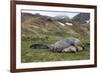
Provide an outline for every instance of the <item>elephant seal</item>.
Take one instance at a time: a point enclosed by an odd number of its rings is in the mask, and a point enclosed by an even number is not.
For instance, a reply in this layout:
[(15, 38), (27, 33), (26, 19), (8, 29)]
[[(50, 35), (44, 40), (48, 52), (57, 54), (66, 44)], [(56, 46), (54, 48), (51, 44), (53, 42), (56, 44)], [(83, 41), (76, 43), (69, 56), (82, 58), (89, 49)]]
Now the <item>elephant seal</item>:
[(67, 52), (71, 52), (76, 53), (77, 51), (75, 47), (74, 46), (70, 46), (67, 48), (65, 48), (61, 51), (66, 53)]
[[(76, 48), (76, 47), (73, 46), (69, 46), (68, 48), (65, 48), (61, 51), (66, 53), (66, 52), (72, 52), (75, 53), (79, 51), (82, 51), (83, 50), (82, 47), (79, 46)], [(77, 48), (79, 48), (77, 49)]]
[(58, 41), (50, 46), (49, 45), (49, 50), (55, 52), (64, 52), (64, 51), (68, 52), (74, 50), (74, 52), (76, 52), (80, 51), (84, 49), (84, 47), (80, 40), (76, 38), (72, 37), (68, 37), (70, 38), (66, 38), (62, 40)]

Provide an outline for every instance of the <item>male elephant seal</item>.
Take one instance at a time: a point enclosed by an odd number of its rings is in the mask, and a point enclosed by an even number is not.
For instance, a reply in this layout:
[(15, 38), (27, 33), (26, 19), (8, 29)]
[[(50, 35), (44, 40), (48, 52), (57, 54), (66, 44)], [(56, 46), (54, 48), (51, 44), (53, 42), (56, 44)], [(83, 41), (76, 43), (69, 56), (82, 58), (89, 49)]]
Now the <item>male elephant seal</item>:
[(84, 47), (80, 40), (76, 38), (70, 37), (68, 38), (66, 38), (62, 40), (58, 41), (54, 44), (53, 43), (50, 47), (49, 45), (49, 50), (55, 52), (75, 52), (80, 51), (84, 49)]

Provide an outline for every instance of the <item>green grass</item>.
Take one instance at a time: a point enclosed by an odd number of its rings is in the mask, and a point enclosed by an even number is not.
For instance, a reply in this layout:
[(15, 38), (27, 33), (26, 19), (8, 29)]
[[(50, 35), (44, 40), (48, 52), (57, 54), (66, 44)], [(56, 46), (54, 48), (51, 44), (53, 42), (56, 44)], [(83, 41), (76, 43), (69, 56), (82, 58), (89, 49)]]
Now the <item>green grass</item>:
[(57, 53), (51, 52), (46, 49), (40, 49), (42, 50), (34, 49), (32, 50), (28, 50), (27, 53), (26, 52), (24, 56), (22, 56), (22, 62), (39, 62), (52, 61), (60, 61), (73, 60), (82, 60), (89, 59), (89, 49), (87, 50), (81, 51), (83, 52), (73, 53)]
[(85, 60), (90, 58), (90, 57), (89, 53), (90, 55), (89, 51), (90, 52), (89, 48), (90, 50), (89, 45), (89, 37), (86, 37), (86, 40), (83, 41), (86, 43), (86, 49), (80, 52), (74, 53), (62, 53), (52, 52), (47, 49), (35, 49), (29, 48), (30, 45), (36, 43), (37, 43), (52, 44), (56, 42), (58, 40), (65, 39), (63, 38), (69, 37), (73, 37), (71, 36), (78, 38), (82, 41), (84, 40), (82, 40), (83, 38), (79, 35), (68, 34), (66, 35), (56, 35), (52, 33), (48, 34), (46, 34), (44, 35), (48, 35), (49, 39), (48, 37), (48, 41), (47, 39), (41, 40), (40, 39), (29, 41), (32, 39), (27, 39), (27, 38), (23, 40), (22, 39), (21, 46), (21, 62), (25, 62), (23, 63), (30, 62), (40, 62), (55, 61), (59, 61), (74, 60)]

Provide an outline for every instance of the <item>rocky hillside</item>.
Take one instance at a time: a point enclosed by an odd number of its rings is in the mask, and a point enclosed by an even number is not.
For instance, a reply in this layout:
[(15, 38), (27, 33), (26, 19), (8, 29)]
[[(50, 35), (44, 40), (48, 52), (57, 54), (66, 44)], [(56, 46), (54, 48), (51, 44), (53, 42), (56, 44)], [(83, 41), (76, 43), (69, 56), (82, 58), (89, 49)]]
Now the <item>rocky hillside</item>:
[[(84, 33), (89, 34), (89, 30), (88, 30), (87, 26), (84, 26), (84, 28), (81, 24), (82, 27), (77, 26), (73, 24), (74, 25), (70, 25), (64, 24), (68, 21), (73, 21), (67, 17), (61, 18), (63, 17), (59, 18), (56, 16), (57, 17), (52, 17), (38, 14), (37, 12), (37, 14), (25, 13), (21, 13), (21, 28), (22, 38), (30, 38), (34, 37), (32, 38), (39, 37), (44, 37), (48, 36), (45, 34), (54, 34), (58, 35), (69, 34), (81, 34), (82, 31), (82, 35)], [(81, 17), (81, 19), (83, 18), (84, 14), (83, 17), (81, 13), (79, 16), (78, 14), (75, 18), (74, 16), (74, 19), (80, 17), (79, 20)], [(81, 29), (81, 33), (80, 31)]]
[(85, 23), (86, 21), (90, 20), (90, 14), (88, 13), (80, 13), (74, 17), (73, 16), (73, 20), (81, 23)]

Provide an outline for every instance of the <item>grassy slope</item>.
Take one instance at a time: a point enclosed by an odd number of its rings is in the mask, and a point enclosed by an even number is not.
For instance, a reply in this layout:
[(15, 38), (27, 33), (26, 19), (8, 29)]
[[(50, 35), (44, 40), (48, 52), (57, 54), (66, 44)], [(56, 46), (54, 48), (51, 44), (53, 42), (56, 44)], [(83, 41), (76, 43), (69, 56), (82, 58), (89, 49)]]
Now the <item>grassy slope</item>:
[(42, 41), (38, 40), (34, 41), (36, 40), (33, 41), (25, 40), (22, 41), (22, 62), (37, 62), (52, 61), (58, 61), (73, 60), (82, 60), (89, 59), (89, 47), (88, 42), (89, 42), (88, 38), (89, 40), (88, 36), (86, 41), (85, 41), (87, 44), (87, 46), (85, 50), (77, 53), (62, 53), (52, 52), (47, 49), (35, 49), (29, 48), (29, 45), (32, 43), (38, 43), (36, 42), (41, 43), (50, 44), (56, 42), (56, 40), (62, 39), (66, 37), (71, 37), (71, 36), (75, 37), (80, 38), (81, 41), (83, 39), (78, 35), (67, 35), (61, 36), (53, 35), (49, 35), (49, 39), (46, 41), (47, 40)]

